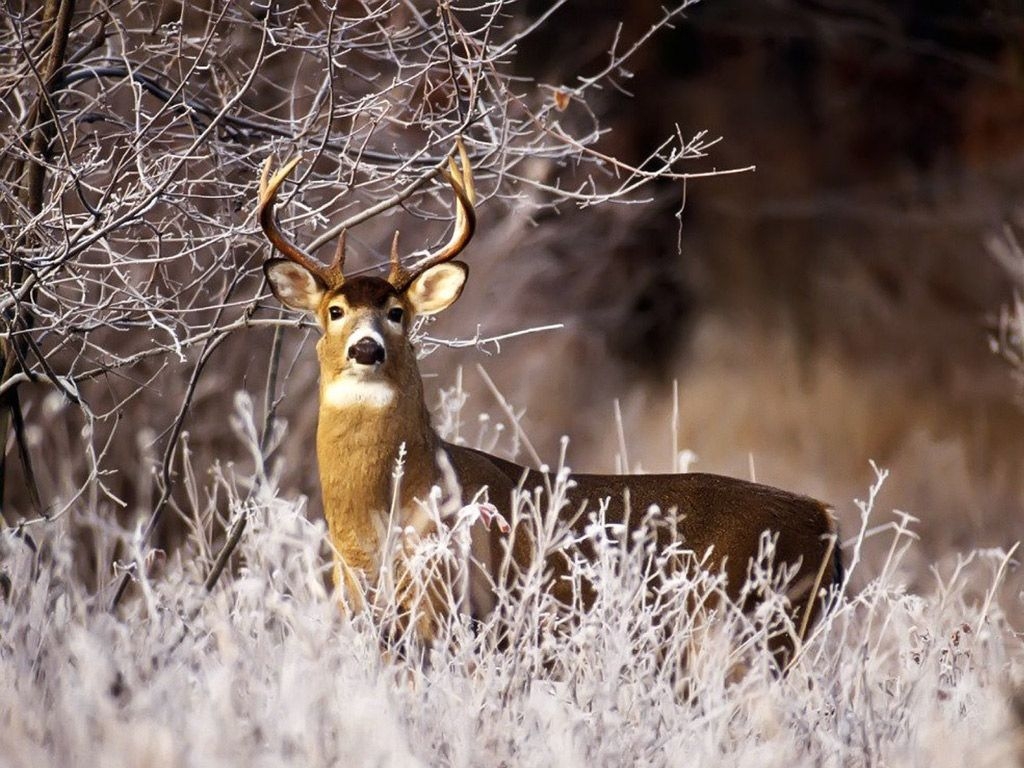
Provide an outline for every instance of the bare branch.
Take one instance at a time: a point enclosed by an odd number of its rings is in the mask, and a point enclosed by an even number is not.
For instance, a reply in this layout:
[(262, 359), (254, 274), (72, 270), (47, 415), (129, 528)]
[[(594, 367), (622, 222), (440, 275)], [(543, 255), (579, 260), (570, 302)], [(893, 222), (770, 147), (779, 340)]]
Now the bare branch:
[[(314, 253), (347, 229), (349, 245), (369, 256), (351, 274), (386, 263), (386, 244), (397, 227), (417, 254), (445, 254), (464, 244), (471, 203), (493, 224), (515, 208), (638, 202), (651, 182), (692, 178), (685, 165), (715, 144), (706, 136), (669, 135), (639, 166), (625, 163), (604, 149), (598, 94), (620, 88), (632, 55), (683, 15), (686, 1), (663, 10), (636, 40), (609, 39), (598, 70), (568, 86), (532, 81), (517, 58), (524, 43), (566, 9), (559, 0), (533, 19), (501, 0), (484, 0), (471, 9), (444, 3), (269, 4), (112, 4), (98, 0), (47, 0), (44, 5), (12, 2), (0, 25), (0, 249), (0, 338), (3, 344), (0, 401), (21, 404), (17, 448), (26, 459), (19, 486), (7, 483), (4, 516), (10, 525), (41, 523), (87, 506), (140, 520), (137, 546), (149, 549), (169, 510), (188, 517), (198, 503), (179, 475), (183, 450), (200, 451), (205, 464), (266, 458), (225, 456), (215, 428), (197, 426), (223, 423), (225, 395), (251, 386), (265, 393), (264, 436), (271, 435), (276, 404), (293, 402), (299, 387), (277, 368), (282, 353), (297, 359), (297, 345), (313, 335), (311, 322), (267, 314), (260, 265), (268, 253), (251, 212), (258, 198), (258, 169), (267, 157), (303, 156), (297, 186), (282, 189), (277, 227)], [(245, 523), (234, 511), (187, 523), (207, 537), (206, 552), (235, 525), (220, 565), (206, 564), (213, 585)], [(443, 180), (456, 137), (463, 137), (475, 182), (451, 215), (450, 191)], [(424, 338), (423, 347), (472, 344), (493, 352), (507, 339), (551, 326), (461, 341)], [(0, 438), (8, 434), (9, 408), (0, 419)], [(59, 467), (38, 459), (60, 454)]]

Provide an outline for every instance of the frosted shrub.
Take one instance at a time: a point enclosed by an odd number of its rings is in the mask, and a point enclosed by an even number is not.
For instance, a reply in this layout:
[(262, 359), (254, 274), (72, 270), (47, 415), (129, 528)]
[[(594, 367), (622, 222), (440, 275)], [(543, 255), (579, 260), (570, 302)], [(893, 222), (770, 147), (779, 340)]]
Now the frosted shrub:
[[(719, 577), (684, 569), (658, 580), (667, 559), (693, 557), (681, 550), (656, 553), (643, 529), (625, 541), (621, 531), (603, 523), (599, 504), (589, 510), (592, 559), (578, 558), (574, 578), (594, 591), (592, 610), (557, 605), (543, 590), (540, 571), (518, 573), (499, 585), (500, 609), (478, 624), (461, 612), (459, 580), (465, 575), (468, 526), (484, 524), (473, 511), (433, 509), (443, 532), (434, 540), (397, 542), (413, 574), (428, 574), (441, 562), (453, 581), (447, 614), (431, 647), (395, 643), (395, 606), (348, 617), (328, 585), (324, 526), (274, 490), (272, 474), (224, 466), (212, 474), (208, 496), (226, 497), (230, 511), (250, 518), (232, 569), (208, 595), (202, 585), (211, 560), (209, 544), (194, 538), (150, 575), (139, 569), (134, 592), (116, 615), (109, 613), (109, 590), (91, 590), (76, 575), (67, 520), (31, 531), (41, 554), (14, 537), (3, 539), (3, 569), (10, 586), (0, 603), (0, 763), (11, 766), (76, 765), (431, 765), (681, 765), (1007, 765), (1020, 747), (1010, 697), (1024, 676), (1024, 653), (1003, 612), (997, 588), (1013, 564), (1005, 552), (977, 552), (961, 558), (950, 573), (937, 568), (935, 587), (924, 595), (907, 592), (900, 558), (913, 541), (908, 516), (878, 528), (873, 494), (863, 506), (863, 528), (847, 548), (855, 584), (822, 621), (811, 628), (786, 676), (777, 674), (769, 635), (786, 630), (782, 577), (762, 562), (751, 569), (757, 586), (770, 595), (758, 611), (747, 616), (725, 602)], [(574, 550), (550, 513), (560, 506), (569, 477), (563, 470), (549, 495), (526, 488), (511, 525), (533, 524), (545, 549)], [(77, 521), (91, 530), (98, 553), (113, 553), (117, 541), (130, 548), (134, 532), (113, 529), (97, 515)], [(892, 537), (888, 558), (877, 575), (862, 572), (861, 546), (876, 529)], [(253, 442), (241, 400), (236, 434)]]

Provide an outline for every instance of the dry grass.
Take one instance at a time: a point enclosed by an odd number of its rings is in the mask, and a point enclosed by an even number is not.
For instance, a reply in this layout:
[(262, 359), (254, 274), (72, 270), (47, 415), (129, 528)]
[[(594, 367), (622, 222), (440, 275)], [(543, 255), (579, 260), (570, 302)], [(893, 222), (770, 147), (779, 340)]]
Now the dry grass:
[[(764, 648), (767, 626), (778, 626), (778, 601), (752, 620), (725, 609), (713, 618), (686, 610), (691, 596), (715, 587), (713, 580), (676, 580), (654, 605), (645, 593), (642, 540), (624, 549), (603, 534), (597, 562), (582, 567), (600, 586), (596, 608), (557, 629), (534, 575), (526, 575), (522, 595), (505, 603), (514, 628), (506, 648), (494, 643), (495, 625), (474, 628), (455, 614), (435, 647), (401, 662), (380, 652), (386, 619), (343, 618), (325, 585), (324, 525), (307, 519), (302, 505), (276, 491), (276, 478), (236, 467), (217, 467), (197, 485), (194, 532), (187, 544), (139, 581), (133, 598), (116, 617), (107, 612), (109, 594), (81, 582), (73, 562), (82, 554), (65, 521), (32, 531), (41, 547), (38, 558), (19, 540), (5, 539), (3, 563), (13, 588), (0, 606), (0, 760), (4, 766), (116, 765), (518, 765), (824, 765), (1008, 765), (1019, 759), (1021, 727), (1011, 701), (1024, 685), (1024, 647), (1008, 621), (996, 586), (1012, 576), (1011, 556), (1001, 551), (978, 551), (961, 558), (955, 568), (937, 568), (928, 588), (910, 592), (905, 562), (915, 546), (907, 519), (875, 508), (880, 479), (861, 508), (861, 528), (848, 532), (847, 558), (857, 585), (808, 639), (788, 676), (778, 677)], [(211, 558), (205, 518), (213, 501), (252, 517), (235, 573), (206, 597), (201, 584)], [(130, 549), (136, 533), (111, 529), (105, 509), (95, 509), (80, 523), (91, 530), (96, 559), (110, 558), (119, 542)], [(234, 423), (242, 449), (256, 452), (244, 397)], [(886, 552), (878, 568), (865, 573), (863, 555), (869, 541)], [(674, 632), (663, 638), (656, 617), (674, 614)]]

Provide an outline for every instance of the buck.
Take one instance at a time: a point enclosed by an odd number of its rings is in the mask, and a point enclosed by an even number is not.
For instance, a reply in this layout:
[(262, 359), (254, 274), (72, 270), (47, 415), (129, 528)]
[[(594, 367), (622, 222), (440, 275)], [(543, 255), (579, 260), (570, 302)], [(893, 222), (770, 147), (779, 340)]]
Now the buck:
[[(270, 159), (263, 168), (257, 214), (268, 240), (285, 257), (267, 259), (263, 268), (272, 292), (285, 306), (312, 314), (323, 332), (316, 346), (320, 365), (319, 414), (316, 444), (324, 511), (335, 556), (334, 580), (355, 610), (363, 607), (384, 559), (389, 524), (428, 537), (432, 525), (422, 506), (435, 488), (496, 510), (514, 526), (491, 525), (473, 541), (476, 565), (469, 589), (470, 611), (482, 616), (494, 608), (493, 584), (500, 582), (499, 565), (509, 557), (522, 569), (541, 556), (528, 530), (516, 524), (513, 510), (517, 488), (551, 487), (545, 474), (476, 450), (443, 441), (432, 426), (409, 332), (415, 316), (438, 314), (458, 299), (466, 283), (468, 267), (455, 259), (475, 232), (475, 194), (468, 156), (458, 142), (459, 165), (451, 155), (443, 173), (455, 196), (455, 222), (450, 242), (406, 268), (398, 254), (396, 232), (388, 276), (344, 276), (344, 233), (332, 264), (322, 263), (282, 234), (273, 211), (278, 191), (299, 160), (292, 160), (270, 178)], [(573, 475), (565, 521), (582, 540), (589, 520), (577, 513), (585, 499), (604, 506), (604, 523), (633, 527), (648, 509), (665, 510), (658, 535), (659, 544), (682, 540), (706, 569), (725, 572), (728, 595), (739, 599), (752, 559), (757, 557), (766, 533), (776, 537), (775, 563), (795, 570), (788, 593), (793, 618), (802, 635), (821, 609), (823, 595), (841, 583), (842, 571), (831, 509), (813, 499), (768, 486), (714, 474), (686, 473), (669, 475)], [(550, 554), (545, 562), (548, 585), (558, 600), (572, 601), (571, 558)], [(419, 634), (428, 641), (433, 635), (438, 602), (404, 594)], [(405, 466), (399, 487), (395, 487), (395, 466), (401, 455)]]

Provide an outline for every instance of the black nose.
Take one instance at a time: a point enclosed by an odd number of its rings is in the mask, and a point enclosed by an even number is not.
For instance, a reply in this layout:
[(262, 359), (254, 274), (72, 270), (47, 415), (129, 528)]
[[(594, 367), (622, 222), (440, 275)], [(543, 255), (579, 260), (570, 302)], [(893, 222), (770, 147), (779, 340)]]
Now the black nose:
[(385, 349), (375, 340), (369, 337), (364, 337), (349, 347), (348, 352), (348, 358), (355, 360), (358, 364), (365, 365), (373, 365), (384, 362), (385, 358)]

